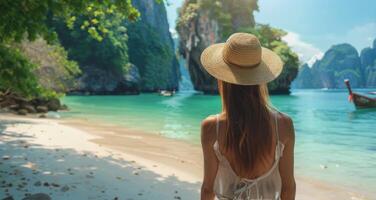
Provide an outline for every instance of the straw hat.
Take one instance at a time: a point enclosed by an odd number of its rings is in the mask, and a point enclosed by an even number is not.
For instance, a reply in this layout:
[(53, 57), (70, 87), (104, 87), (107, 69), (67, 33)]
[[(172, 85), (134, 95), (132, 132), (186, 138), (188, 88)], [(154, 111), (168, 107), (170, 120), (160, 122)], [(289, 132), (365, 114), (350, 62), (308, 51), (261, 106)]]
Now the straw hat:
[(270, 82), (279, 76), (283, 68), (283, 62), (277, 54), (266, 48), (262, 47), (257, 37), (251, 34), (245, 33), (235, 33), (229, 37), (226, 43), (222, 43), (214, 44), (206, 48), (201, 55), (201, 62), (206, 71), (217, 79), (227, 82), (240, 85), (258, 85)]

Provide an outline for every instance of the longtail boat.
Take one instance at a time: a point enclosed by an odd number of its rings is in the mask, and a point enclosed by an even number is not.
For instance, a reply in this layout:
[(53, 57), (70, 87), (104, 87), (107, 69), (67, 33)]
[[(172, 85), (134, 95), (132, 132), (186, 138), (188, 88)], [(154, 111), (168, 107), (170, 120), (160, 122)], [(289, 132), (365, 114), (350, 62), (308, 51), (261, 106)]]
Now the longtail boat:
[(356, 108), (358, 109), (367, 108), (376, 108), (376, 98), (372, 98), (361, 94), (352, 92), (351, 86), (350, 85), (350, 81), (347, 79), (344, 81), (347, 87), (349, 94), (349, 101), (354, 103)]

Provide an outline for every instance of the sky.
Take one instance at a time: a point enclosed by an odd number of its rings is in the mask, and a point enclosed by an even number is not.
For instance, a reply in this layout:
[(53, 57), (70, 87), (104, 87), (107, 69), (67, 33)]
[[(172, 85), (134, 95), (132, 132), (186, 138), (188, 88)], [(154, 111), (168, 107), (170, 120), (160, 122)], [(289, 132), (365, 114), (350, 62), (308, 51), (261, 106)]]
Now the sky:
[[(317, 59), (321, 58), (324, 52), (329, 49), (332, 45), (342, 43), (350, 43), (360, 51), (364, 48), (370, 46), (376, 37), (376, 0), (259, 0), (259, 5), (260, 11), (255, 13), (256, 23), (269, 24), (274, 27), (280, 28), (288, 32), (288, 35), (283, 38), (298, 54), (302, 61), (311, 64)], [(175, 21), (177, 17), (177, 10), (182, 4), (184, 0), (168, 0), (169, 4), (167, 7), (169, 21), (172, 32), (175, 26)]]

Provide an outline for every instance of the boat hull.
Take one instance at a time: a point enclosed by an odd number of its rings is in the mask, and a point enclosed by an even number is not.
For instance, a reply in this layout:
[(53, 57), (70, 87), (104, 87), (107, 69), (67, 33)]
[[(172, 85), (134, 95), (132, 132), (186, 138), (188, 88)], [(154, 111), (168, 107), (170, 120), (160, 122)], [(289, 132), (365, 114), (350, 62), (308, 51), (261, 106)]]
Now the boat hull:
[(376, 98), (372, 98), (355, 93), (352, 94), (352, 99), (356, 107), (356, 108), (360, 109), (365, 108), (376, 108)]

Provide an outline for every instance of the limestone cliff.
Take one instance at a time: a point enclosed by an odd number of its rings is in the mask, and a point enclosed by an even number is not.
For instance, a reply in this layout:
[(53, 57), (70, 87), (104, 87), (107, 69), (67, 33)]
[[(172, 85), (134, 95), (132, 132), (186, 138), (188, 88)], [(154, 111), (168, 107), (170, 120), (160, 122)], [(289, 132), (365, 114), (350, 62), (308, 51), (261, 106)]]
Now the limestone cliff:
[(127, 26), (128, 30), (128, 45), (130, 62), (136, 65), (139, 71), (141, 79), (141, 90), (146, 92), (151, 91), (156, 91), (161, 89), (174, 90), (178, 90), (178, 86), (180, 77), (179, 65), (175, 53), (175, 49), (171, 34), (169, 30), (169, 26), (165, 7), (163, 3), (159, 3), (154, 0), (138, 0), (131, 3), (138, 9), (141, 14), (141, 18), (138, 22), (132, 23)]
[(360, 56), (361, 63), (361, 67), (363, 72), (364, 84), (367, 87), (376, 87), (376, 38), (373, 43), (373, 47), (369, 47), (362, 50)]
[[(284, 49), (293, 57), (287, 56), (288, 59), (292, 58), (292, 60), (284, 60), (286, 64), (285, 69), (280, 78), (268, 85), (271, 93), (289, 93), (290, 85), (291, 81), (296, 77), (297, 72), (298, 60), (287, 46), (281, 39), (282, 31), (278, 30), (271, 30), (274, 28), (264, 25), (257, 27), (254, 19), (253, 12), (258, 10), (257, 0), (225, 0), (221, 1), (205, 0), (186, 0), (184, 4), (180, 10), (179, 17), (176, 28), (180, 38), (179, 52), (186, 60), (189, 71), (194, 88), (205, 93), (217, 93), (217, 81), (203, 69), (200, 62), (200, 55), (205, 48), (213, 43), (224, 42), (228, 36), (235, 32), (250, 32), (254, 34), (255, 28), (264, 29), (271, 33), (267, 36), (261, 35), (270, 46), (266, 46), (271, 49), (275, 48), (273, 41), (279, 40), (277, 44), (284, 45)], [(279, 35), (275, 38), (273, 34)]]
[[(133, 22), (126, 20), (119, 25), (111, 28), (112, 34), (107, 35), (102, 41), (95, 41), (87, 32), (76, 26), (72, 29), (68, 29), (62, 21), (55, 20), (52, 24), (53, 28), (57, 31), (60, 41), (69, 54), (69, 58), (78, 62), (82, 71), (82, 75), (79, 79), (78, 89), (74, 91), (79, 93), (98, 94), (137, 94), (141, 92), (152, 92), (160, 90), (177, 90), (180, 77), (179, 68), (175, 53), (175, 49), (169, 29), (165, 7), (163, 2), (159, 3), (154, 0), (138, 0), (132, 2), (133, 6), (139, 10), (141, 16), (137, 21)], [(84, 21), (85, 17), (77, 19)]]
[(353, 87), (376, 87), (376, 39), (372, 47), (369, 47), (362, 50), (360, 54), (357, 51), (352, 45), (348, 44), (333, 45), (324, 55), (322, 59), (315, 62), (311, 68), (306, 65), (300, 68), (298, 77), (294, 83), (294, 87), (299, 88), (344, 88), (343, 79), (350, 79)]
[(185, 58), (193, 85), (195, 90), (202, 91), (206, 93), (217, 93), (217, 84), (215, 80), (202, 68), (200, 61), (200, 56), (203, 49), (211, 44), (222, 41), (221, 35), (219, 33), (220, 26), (217, 20), (210, 18), (210, 14), (209, 11), (203, 11), (199, 10), (198, 4), (191, 3), (190, 1), (186, 1), (184, 5), (180, 14), (180, 20), (178, 24), (177, 30), (179, 35), (180, 40), (179, 49), (180, 54)]

